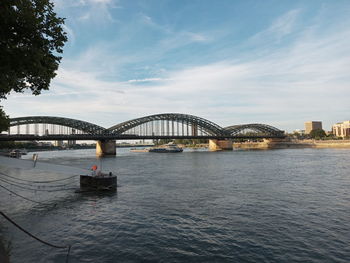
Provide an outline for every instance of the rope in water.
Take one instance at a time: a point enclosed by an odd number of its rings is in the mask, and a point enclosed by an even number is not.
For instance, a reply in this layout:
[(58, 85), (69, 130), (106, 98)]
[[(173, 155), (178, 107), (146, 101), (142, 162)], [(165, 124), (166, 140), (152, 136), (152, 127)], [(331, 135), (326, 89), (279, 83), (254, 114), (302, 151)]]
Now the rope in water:
[(63, 249), (67, 249), (66, 263), (68, 262), (70, 250), (71, 249), (71, 245), (61, 246), (55, 245), (45, 241), (37, 237), (26, 230), (19, 225), (10, 218), (4, 213), (1, 211), (0, 210), (0, 214), (7, 220), (19, 229), (34, 239), (35, 239), (40, 242), (46, 245), (54, 248)]
[(74, 188), (69, 188), (53, 189), (39, 189), (37, 188), (35, 189), (27, 187), (13, 183), (10, 182), (5, 180), (2, 178), (0, 178), (0, 182), (1, 181), (12, 186), (22, 189), (26, 190), (35, 191), (52, 192), (56, 192), (60, 191), (69, 190), (76, 189)]
[(36, 184), (24, 182), (14, 180), (9, 177), (0, 177), (1, 180), (6, 180), (4, 181), (10, 182), (16, 184), (24, 185), (32, 187), (39, 187), (46, 188), (44, 187), (51, 188), (60, 187), (64, 187), (68, 185), (71, 185), (71, 183), (62, 184), (58, 184), (50, 185), (52, 184), (47, 185), (43, 184)]
[(61, 181), (66, 180), (79, 176), (80, 175), (75, 175), (65, 178), (52, 180), (42, 181), (36, 181), (28, 180), (20, 178), (17, 178), (4, 173), (0, 172), (0, 174), (17, 180), (22, 181), (33, 183), (48, 183)]
[(2, 185), (0, 185), (0, 187), (4, 189), (12, 194), (13, 194), (26, 200), (34, 203), (43, 204), (42, 202), (36, 201), (23, 196), (9, 189)]

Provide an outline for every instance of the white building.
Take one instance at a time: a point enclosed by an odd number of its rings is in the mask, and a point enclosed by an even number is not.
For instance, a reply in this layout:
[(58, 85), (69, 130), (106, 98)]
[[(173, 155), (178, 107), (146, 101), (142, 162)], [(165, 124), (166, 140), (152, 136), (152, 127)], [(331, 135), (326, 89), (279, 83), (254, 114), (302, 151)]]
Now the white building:
[(335, 136), (340, 137), (350, 137), (350, 121), (343, 121), (345, 122), (338, 123), (333, 125), (332, 128), (332, 132)]

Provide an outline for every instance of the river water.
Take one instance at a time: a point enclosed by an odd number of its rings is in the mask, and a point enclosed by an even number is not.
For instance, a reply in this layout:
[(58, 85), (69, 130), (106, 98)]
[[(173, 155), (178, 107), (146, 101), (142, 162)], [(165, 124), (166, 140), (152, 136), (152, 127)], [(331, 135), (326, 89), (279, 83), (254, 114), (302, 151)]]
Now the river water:
[[(350, 149), (294, 149), (259, 151), (210, 152), (203, 150), (187, 150), (178, 154), (133, 153), (126, 149), (117, 149), (117, 157), (102, 158), (103, 170), (118, 173), (118, 186), (116, 194), (79, 194), (70, 189), (60, 192), (29, 192), (23, 189), (9, 188), (27, 197), (45, 203), (41, 204), (32, 203), (0, 190), (1, 209), (22, 226), (46, 241), (59, 245), (72, 244), (69, 262), (350, 262)], [(4, 220), (0, 219), (0, 233), (12, 242), (12, 262), (65, 262), (66, 250), (50, 248), (28, 237)], [(41, 161), (75, 167), (87, 168), (100, 163), (94, 156), (94, 150), (77, 150), (73, 151), (43, 152), (38, 154)], [(6, 173), (27, 179), (67, 177), (51, 172), (28, 172), (24, 170), (8, 169)], [(78, 180), (71, 181), (72, 186), (78, 186)]]

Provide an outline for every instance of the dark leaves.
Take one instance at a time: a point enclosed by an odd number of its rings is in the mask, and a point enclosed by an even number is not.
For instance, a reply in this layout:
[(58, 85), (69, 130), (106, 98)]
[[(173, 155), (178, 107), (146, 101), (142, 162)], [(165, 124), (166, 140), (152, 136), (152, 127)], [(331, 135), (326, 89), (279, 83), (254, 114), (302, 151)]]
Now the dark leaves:
[(11, 91), (20, 92), (29, 89), (36, 95), (40, 94), (42, 90), (48, 90), (51, 79), (55, 77), (55, 73), (62, 58), (58, 55), (63, 52), (63, 47), (68, 38), (63, 30), (64, 19), (57, 17), (57, 15), (53, 10), (53, 4), (47, 0), (0, 0), (0, 99), (5, 98)]

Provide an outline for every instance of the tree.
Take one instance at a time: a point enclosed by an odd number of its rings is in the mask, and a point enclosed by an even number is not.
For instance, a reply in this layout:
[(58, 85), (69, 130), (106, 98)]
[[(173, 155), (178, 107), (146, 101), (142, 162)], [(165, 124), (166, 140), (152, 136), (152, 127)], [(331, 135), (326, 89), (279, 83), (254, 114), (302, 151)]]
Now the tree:
[(8, 117), (3, 110), (1, 106), (0, 107), (0, 132), (1, 132), (7, 129), (8, 126), (9, 128), (9, 119)]
[[(61, 60), (59, 54), (63, 52), (63, 46), (67, 40), (67, 36), (63, 29), (64, 19), (59, 17), (53, 10), (54, 4), (47, 0), (0, 0), (0, 99), (6, 99), (7, 95), (12, 91), (17, 92), (23, 92), (28, 89), (35, 95), (39, 95), (42, 90), (49, 90), (50, 81), (56, 76), (56, 71)], [(0, 131), (7, 129), (0, 120)], [(2, 110), (0, 118), (4, 119), (4, 114)]]
[(311, 138), (319, 139), (320, 138), (326, 137), (326, 133), (325, 132), (323, 129), (314, 129), (316, 130), (312, 130), (309, 135), (310, 135)]

